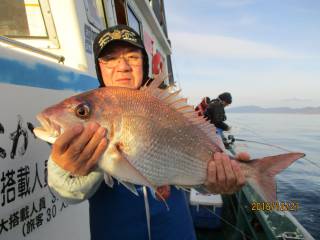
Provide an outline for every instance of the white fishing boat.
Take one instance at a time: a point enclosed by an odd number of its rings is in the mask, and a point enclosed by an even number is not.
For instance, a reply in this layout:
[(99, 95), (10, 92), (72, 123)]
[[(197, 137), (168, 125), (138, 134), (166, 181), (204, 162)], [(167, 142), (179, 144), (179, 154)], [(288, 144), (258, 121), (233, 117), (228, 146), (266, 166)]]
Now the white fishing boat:
[[(129, 25), (142, 36), (149, 57), (150, 77), (161, 72), (169, 75), (167, 85), (174, 86), (171, 62), (171, 48), (168, 36), (163, 0), (23, 0), (25, 1), (1, 0), (0, 8), (0, 126), (0, 239), (16, 240), (21, 239), (44, 239), (48, 240), (65, 239), (89, 239), (88, 202), (69, 206), (51, 193), (47, 183), (47, 161), (50, 151), (50, 146), (35, 137), (32, 130), (38, 123), (35, 118), (36, 114), (46, 107), (75, 93), (98, 87), (95, 70), (92, 45), (95, 36), (103, 29), (117, 24)], [(212, 196), (204, 200), (199, 194), (192, 195), (191, 209), (194, 213), (195, 225), (199, 239), (243, 239), (314, 239), (289, 212), (281, 214), (275, 212), (253, 211), (249, 208), (257, 195), (248, 185), (240, 193), (230, 196)], [(209, 212), (210, 216), (200, 214), (202, 205), (208, 205), (214, 209), (214, 214)], [(204, 224), (197, 224), (203, 220)]]

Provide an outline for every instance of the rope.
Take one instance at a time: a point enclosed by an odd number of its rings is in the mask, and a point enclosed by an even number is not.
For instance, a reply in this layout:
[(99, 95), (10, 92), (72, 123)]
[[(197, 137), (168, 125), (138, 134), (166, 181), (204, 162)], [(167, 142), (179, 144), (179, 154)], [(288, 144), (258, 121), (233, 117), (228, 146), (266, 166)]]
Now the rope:
[(151, 234), (150, 219), (150, 211), (148, 199), (146, 186), (143, 186), (143, 192), (145, 204), (146, 216), (147, 220), (148, 234), (149, 240), (151, 240)]

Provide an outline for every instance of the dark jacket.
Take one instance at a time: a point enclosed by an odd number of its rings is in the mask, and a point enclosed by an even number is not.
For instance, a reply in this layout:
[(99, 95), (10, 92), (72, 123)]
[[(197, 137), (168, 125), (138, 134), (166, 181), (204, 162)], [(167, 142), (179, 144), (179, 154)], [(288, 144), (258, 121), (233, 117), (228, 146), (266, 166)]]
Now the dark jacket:
[[(102, 182), (98, 190), (89, 200), (90, 212), (89, 210), (90, 218), (91, 240), (100, 240), (104, 239), (121, 240), (131, 239), (148, 240), (148, 233), (145, 204), (141, 185), (136, 187), (139, 197), (132, 193), (122, 185), (115, 182), (113, 189)], [(170, 209), (169, 211), (164, 203), (154, 198), (148, 189), (148, 196), (151, 230), (151, 236), (152, 240), (174, 240), (178, 239), (191, 240), (196, 240), (195, 233), (191, 216), (185, 193), (181, 190), (177, 190), (175, 187), (171, 187), (170, 196), (166, 201)]]
[(210, 123), (214, 124), (216, 127), (221, 129), (225, 131), (229, 130), (229, 126), (225, 123), (223, 122), (227, 119), (225, 113), (224, 107), (222, 101), (219, 99), (213, 99), (209, 104), (205, 112), (204, 116), (209, 120), (210, 120)]

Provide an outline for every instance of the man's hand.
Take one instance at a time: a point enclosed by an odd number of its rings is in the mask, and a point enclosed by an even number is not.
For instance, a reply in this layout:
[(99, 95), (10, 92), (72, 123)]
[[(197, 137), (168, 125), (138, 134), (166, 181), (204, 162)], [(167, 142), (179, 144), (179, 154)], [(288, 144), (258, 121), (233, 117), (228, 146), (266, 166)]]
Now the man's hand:
[(96, 123), (89, 123), (85, 128), (80, 124), (68, 129), (57, 139), (53, 145), (51, 156), (54, 162), (58, 165), (65, 170), (71, 172), (74, 176), (78, 175), (83, 176), (88, 174), (95, 166), (97, 162), (105, 150), (107, 146), (106, 134), (106, 130), (100, 126)]
[[(215, 193), (228, 194), (232, 194), (242, 188), (245, 184), (245, 178), (243, 173), (238, 163), (234, 160), (230, 160), (229, 156), (223, 153), (216, 152), (212, 160), (208, 164), (207, 180), (205, 184), (210, 192)], [(239, 153), (238, 159), (243, 161), (251, 159), (247, 153)]]

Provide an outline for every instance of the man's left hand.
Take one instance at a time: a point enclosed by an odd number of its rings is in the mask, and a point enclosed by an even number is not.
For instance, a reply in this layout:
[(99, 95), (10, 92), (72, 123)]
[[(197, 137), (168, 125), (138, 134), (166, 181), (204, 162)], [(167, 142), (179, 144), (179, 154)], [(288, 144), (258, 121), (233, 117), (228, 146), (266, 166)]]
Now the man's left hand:
[[(209, 191), (213, 193), (227, 194), (231, 194), (241, 189), (245, 184), (245, 177), (243, 172), (240, 167), (238, 162), (230, 159), (228, 155), (224, 153), (216, 152), (213, 157), (208, 163), (207, 179), (205, 184)], [(238, 158), (240, 160), (249, 160), (250, 156), (245, 153), (241, 155), (239, 153)]]

